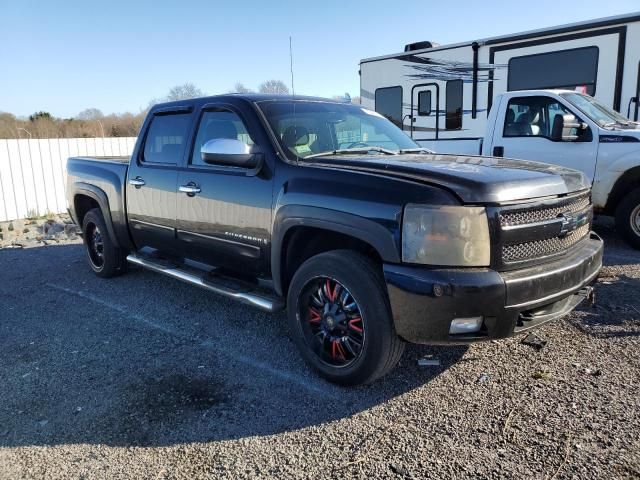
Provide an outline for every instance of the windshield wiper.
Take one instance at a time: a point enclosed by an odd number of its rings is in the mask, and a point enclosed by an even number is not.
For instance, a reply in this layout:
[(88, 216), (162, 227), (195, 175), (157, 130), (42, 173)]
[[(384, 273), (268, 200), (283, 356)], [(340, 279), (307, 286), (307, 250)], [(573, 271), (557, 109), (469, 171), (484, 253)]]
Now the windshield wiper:
[(343, 154), (365, 154), (373, 151), (389, 155), (397, 155), (398, 152), (381, 147), (375, 146), (371, 146), (369, 147), (360, 147), (344, 149), (338, 149), (331, 151), (327, 151), (314, 154), (301, 158), (306, 159), (325, 156), (329, 156)]
[(605, 123), (603, 126), (603, 128), (612, 128), (618, 125), (619, 126), (631, 126), (633, 122), (625, 122), (617, 120), (617, 121)]
[(434, 154), (435, 152), (427, 148), (410, 148), (408, 149), (401, 149), (397, 152), (401, 154), (408, 153), (418, 153), (423, 152), (429, 154)]

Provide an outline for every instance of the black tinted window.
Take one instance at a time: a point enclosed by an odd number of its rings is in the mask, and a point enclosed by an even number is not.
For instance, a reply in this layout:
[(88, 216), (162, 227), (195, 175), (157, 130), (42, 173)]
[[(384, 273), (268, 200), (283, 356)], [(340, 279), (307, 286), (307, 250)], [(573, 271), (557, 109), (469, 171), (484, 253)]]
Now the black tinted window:
[(462, 129), (463, 105), (463, 80), (452, 80), (447, 82), (446, 87), (446, 118), (445, 127), (447, 130)]
[(236, 113), (229, 111), (206, 111), (203, 115), (199, 126), (192, 154), (191, 165), (208, 165), (201, 159), (201, 148), (207, 141), (217, 139), (233, 139), (242, 141), (249, 145), (253, 145), (253, 141), (248, 133), (246, 128), (242, 120)]
[(166, 164), (178, 164), (183, 155), (190, 117), (190, 114), (172, 114), (168, 115), (160, 115), (153, 118), (146, 137), (143, 155), (143, 161), (148, 162)]
[(375, 95), (375, 110), (394, 123), (398, 127), (402, 128), (402, 98), (403, 92), (401, 86), (376, 89)]
[(566, 50), (510, 58), (508, 72), (508, 91), (532, 89), (564, 88), (571, 89), (577, 88), (586, 93), (593, 95), (595, 91), (598, 63), (599, 50), (597, 46)]
[(418, 93), (418, 116), (427, 116), (431, 114), (431, 91), (430, 90), (424, 91)]

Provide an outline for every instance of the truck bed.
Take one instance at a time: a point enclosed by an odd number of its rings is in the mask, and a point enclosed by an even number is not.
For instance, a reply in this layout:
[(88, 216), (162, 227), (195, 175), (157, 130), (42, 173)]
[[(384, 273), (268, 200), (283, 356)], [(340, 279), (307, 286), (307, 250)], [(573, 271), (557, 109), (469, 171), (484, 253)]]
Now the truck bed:
[(67, 200), (72, 212), (81, 207), (76, 204), (76, 195), (87, 197), (105, 212), (105, 217), (109, 216), (114, 228), (113, 234), (124, 242), (128, 240), (128, 232), (125, 213), (124, 197), (125, 187), (129, 165), (129, 157), (97, 157), (83, 156), (83, 157), (70, 157), (67, 162)]

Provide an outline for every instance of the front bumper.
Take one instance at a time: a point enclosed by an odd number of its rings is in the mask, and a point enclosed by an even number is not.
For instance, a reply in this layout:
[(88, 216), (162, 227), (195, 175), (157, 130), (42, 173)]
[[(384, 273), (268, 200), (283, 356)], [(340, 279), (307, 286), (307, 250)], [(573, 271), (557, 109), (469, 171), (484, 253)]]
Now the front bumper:
[[(602, 266), (603, 242), (594, 232), (588, 239), (580, 243), (578, 248), (557, 261), (514, 271), (500, 272), (489, 269), (430, 269), (425, 267), (390, 264), (384, 264), (384, 274), (396, 330), (399, 336), (410, 342), (437, 344), (463, 343), (507, 337), (561, 317), (573, 310), (590, 292), (589, 286), (595, 281)], [(470, 334), (449, 334), (451, 321), (456, 318), (466, 318), (483, 316), (481, 331)]]

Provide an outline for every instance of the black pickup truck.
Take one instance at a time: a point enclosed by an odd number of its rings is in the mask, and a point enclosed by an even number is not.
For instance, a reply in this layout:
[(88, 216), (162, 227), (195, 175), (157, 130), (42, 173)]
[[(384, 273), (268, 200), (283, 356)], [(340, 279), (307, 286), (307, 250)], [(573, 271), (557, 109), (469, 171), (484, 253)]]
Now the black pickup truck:
[(318, 98), (253, 95), (219, 96), (155, 105), (146, 118), (131, 159), (69, 158), (67, 192), (70, 215), (82, 229), (89, 264), (98, 276), (109, 277), (124, 273), (129, 262), (272, 312), (287, 308), (291, 334), (305, 359), (327, 379), (347, 386), (373, 381), (394, 367), (402, 354), (405, 342), (452, 344), (507, 337), (565, 315), (587, 296), (602, 264), (603, 241), (591, 231), (592, 213), (589, 184), (580, 172), (546, 164), (489, 157), (432, 155), (380, 114), (357, 106)]

